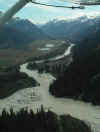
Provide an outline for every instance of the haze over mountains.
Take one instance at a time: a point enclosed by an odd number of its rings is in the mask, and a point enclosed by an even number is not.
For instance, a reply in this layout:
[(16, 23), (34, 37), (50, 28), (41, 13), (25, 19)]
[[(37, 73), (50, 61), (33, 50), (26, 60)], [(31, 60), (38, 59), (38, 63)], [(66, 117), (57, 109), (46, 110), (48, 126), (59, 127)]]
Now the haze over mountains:
[(75, 44), (82, 42), (84, 39), (89, 38), (89, 39), (93, 38), (96, 34), (96, 33), (100, 33), (100, 16), (92, 17), (84, 16), (80, 16), (82, 17), (79, 17), (75, 19), (67, 19), (69, 20), (65, 19), (59, 20), (60, 19), (55, 19), (45, 24), (46, 25), (41, 26), (41, 29), (50, 36), (55, 38), (58, 39), (63, 39), (67, 40), (67, 39), (74, 43), (77, 43)]
[[(100, 16), (93, 17), (83, 16), (82, 16), (75, 19), (67, 19), (69, 20), (63, 19), (55, 19), (41, 26), (40, 25), (36, 25), (31, 22), (27, 19), (15, 18), (11, 19), (3, 28), (4, 29), (0, 31), (0, 48), (20, 48), (27, 47), (29, 43), (30, 43), (35, 40), (55, 39), (64, 40), (69, 40), (73, 43), (77, 44), (81, 43), (86, 39), (90, 39), (94, 37), (95, 39), (96, 34), (99, 34), (100, 32)], [(0, 12), (1, 17), (2, 16), (2, 12)], [(97, 39), (99, 39), (98, 37)]]

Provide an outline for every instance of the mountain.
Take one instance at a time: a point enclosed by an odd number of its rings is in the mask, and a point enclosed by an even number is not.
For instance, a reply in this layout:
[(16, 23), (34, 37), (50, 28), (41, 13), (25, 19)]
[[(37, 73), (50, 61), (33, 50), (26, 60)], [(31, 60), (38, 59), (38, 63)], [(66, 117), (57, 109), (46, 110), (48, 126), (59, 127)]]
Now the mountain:
[(75, 19), (67, 19), (69, 20), (65, 19), (63, 20), (55, 19), (52, 21), (50, 21), (41, 27), (42, 30), (50, 36), (52, 36), (52, 37), (57, 39), (60, 38), (58, 39), (63, 39), (67, 40), (67, 39), (74, 43), (79, 43), (85, 39), (86, 37), (87, 39), (87, 35), (90, 39), (94, 36), (95, 36), (96, 32), (100, 29), (100, 16), (92, 17), (94, 18), (86, 16), (82, 16), (80, 17), (79, 17)]
[(19, 31), (27, 34), (31, 39), (35, 40), (40, 39), (45, 39), (49, 37), (43, 32), (43, 31), (30, 21), (27, 19), (21, 19), (17, 17), (18, 18), (12, 19), (7, 23), (7, 26), (15, 29)]
[(28, 44), (32, 42), (34, 40), (48, 39), (49, 37), (34, 24), (32, 23), (28, 20), (26, 19), (14, 18), (12, 19), (6, 24), (4, 26), (0, 31), (0, 48), (23, 48), (28, 47)]

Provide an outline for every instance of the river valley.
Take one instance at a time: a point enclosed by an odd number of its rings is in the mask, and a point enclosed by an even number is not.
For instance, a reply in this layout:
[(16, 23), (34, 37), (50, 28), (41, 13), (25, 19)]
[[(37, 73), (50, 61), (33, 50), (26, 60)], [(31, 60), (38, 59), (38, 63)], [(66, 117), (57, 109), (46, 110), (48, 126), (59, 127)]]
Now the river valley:
[(23, 72), (24, 72), (30, 76), (35, 78), (40, 84), (41, 85), (36, 87), (30, 88), (26, 88), (28, 89), (21, 90), (15, 93), (11, 96), (2, 100), (0, 100), (0, 110), (2, 111), (3, 108), (9, 109), (11, 106), (16, 111), (24, 107), (26, 108), (27, 106), (29, 109), (33, 109), (35, 111), (43, 105), (45, 109), (45, 110), (49, 109), (57, 113), (58, 114), (70, 114), (75, 117), (89, 122), (92, 124), (92, 128), (95, 129), (96, 132), (100, 132), (100, 107), (98, 106), (94, 106), (89, 103), (85, 103), (80, 101), (75, 101), (71, 99), (59, 98), (54, 97), (48, 92), (49, 86), (53, 79), (55, 79), (54, 77), (49, 74), (44, 73), (40, 75), (37, 71), (31, 71), (26, 68), (27, 66), (27, 64), (22, 64), (21, 67), (20, 71)]
[[(12, 107), (15, 111), (21, 110), (19, 109), (24, 108), (32, 109), (36, 112), (41, 106), (42, 105), (43, 105), (45, 110), (47, 110), (49, 109), (58, 114), (68, 114), (72, 115), (72, 116), (83, 120), (90, 123), (93, 130), (93, 132), (100, 132), (100, 106), (93, 106), (92, 104), (79, 101), (71, 99), (63, 98), (57, 98), (53, 96), (49, 93), (49, 86), (51, 82), (55, 79), (51, 74), (47, 73), (39, 74), (37, 70), (30, 71), (32, 70), (27, 69), (27, 63), (24, 64), (20, 66), (20, 71), (25, 73), (29, 76), (34, 78), (40, 85), (41, 86), (32, 87), (25, 89), (17, 91), (17, 92), (10, 96), (4, 99), (0, 100), (0, 110), (1, 112), (4, 108), (8, 110)], [(67, 52), (68, 54), (71, 52)]]

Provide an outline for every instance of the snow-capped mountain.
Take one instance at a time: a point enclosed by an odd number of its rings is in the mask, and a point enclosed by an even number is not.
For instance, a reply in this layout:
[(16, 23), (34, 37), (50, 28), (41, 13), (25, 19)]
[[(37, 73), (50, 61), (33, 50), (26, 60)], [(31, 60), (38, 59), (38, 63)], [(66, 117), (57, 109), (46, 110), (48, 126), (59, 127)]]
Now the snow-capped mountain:
[(93, 37), (100, 28), (100, 17), (99, 15), (95, 17), (89, 17), (85, 15), (85, 16), (78, 17), (75, 19), (55, 19), (51, 21), (50, 21), (41, 27), (42, 30), (49, 35), (55, 38), (60, 39), (65, 39), (65, 40), (67, 39), (73, 42), (74, 43), (80, 43), (80, 42), (88, 37), (90, 38)]

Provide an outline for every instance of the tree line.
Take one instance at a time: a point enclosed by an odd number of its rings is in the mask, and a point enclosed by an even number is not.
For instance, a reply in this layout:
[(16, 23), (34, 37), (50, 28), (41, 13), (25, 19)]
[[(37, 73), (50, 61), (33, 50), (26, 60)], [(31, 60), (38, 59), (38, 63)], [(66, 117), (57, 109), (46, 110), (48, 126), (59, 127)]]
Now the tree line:
[(5, 111), (7, 110), (3, 110), (0, 116), (0, 132), (92, 132), (90, 127), (89, 125), (85, 125), (87, 124), (81, 120), (74, 118), (69, 115), (61, 115), (59, 116), (54, 113), (53, 112), (49, 110), (46, 113), (44, 110), (43, 106), (41, 106), (41, 109), (37, 110), (37, 113), (34, 113), (32, 110), (28, 111), (29, 110), (24, 108), (17, 112), (14, 112), (12, 108), (11, 108), (9, 112)]

